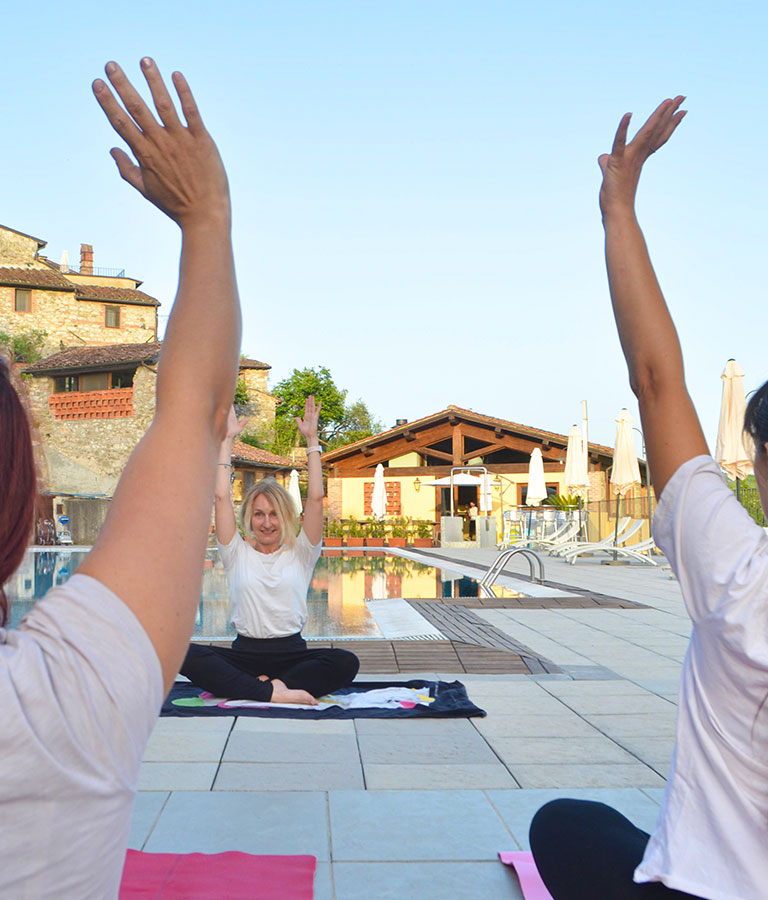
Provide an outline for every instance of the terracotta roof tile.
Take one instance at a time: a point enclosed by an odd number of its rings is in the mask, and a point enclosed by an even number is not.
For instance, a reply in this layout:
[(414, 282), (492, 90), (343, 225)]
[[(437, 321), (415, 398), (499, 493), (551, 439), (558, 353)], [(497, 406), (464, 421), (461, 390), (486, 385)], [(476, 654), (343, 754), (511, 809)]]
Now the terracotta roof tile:
[(159, 306), (159, 301), (147, 294), (139, 290), (99, 285), (90, 285), (76, 284), (75, 288), (78, 300), (103, 300), (118, 301), (131, 304), (137, 304)]
[(267, 364), (253, 359), (242, 357), (239, 363), (239, 369), (269, 369), (272, 367)]
[(23, 372), (33, 374), (46, 374), (52, 371), (86, 369), (95, 367), (102, 368), (108, 365), (137, 363), (152, 364), (158, 361), (162, 345), (161, 341), (137, 344), (117, 344), (101, 346), (74, 347), (60, 351), (26, 367)]
[(0, 267), (0, 285), (9, 286), (15, 286), (32, 287), (44, 289), (66, 291), (75, 291), (75, 285), (70, 282), (57, 273), (48, 268), (12, 267)]
[(241, 441), (236, 439), (233, 443), (232, 454), (233, 459), (239, 460), (277, 468), (303, 468), (302, 466), (294, 464), (290, 459), (273, 454), (263, 449), (254, 447)]

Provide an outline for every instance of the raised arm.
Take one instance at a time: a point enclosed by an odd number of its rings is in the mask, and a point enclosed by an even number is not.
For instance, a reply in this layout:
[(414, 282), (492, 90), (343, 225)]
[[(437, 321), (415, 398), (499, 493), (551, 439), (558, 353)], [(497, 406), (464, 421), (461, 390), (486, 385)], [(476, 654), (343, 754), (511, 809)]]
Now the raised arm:
[(227, 433), (220, 445), (218, 457), (215, 490), (214, 510), (216, 535), (219, 542), (223, 545), (229, 544), (237, 529), (235, 512), (231, 497), (232, 449), (234, 440), (242, 431), (248, 419), (238, 422), (234, 407), (231, 406), (227, 424)]
[(603, 175), (600, 201), (606, 237), (605, 248), (609, 284), (615, 319), (628, 368), (631, 387), (638, 399), (652, 480), (656, 494), (660, 496), (667, 482), (681, 464), (692, 457), (709, 452), (694, 408), (685, 384), (682, 354), (678, 336), (652, 266), (644, 238), (636, 217), (634, 205), (638, 182), (645, 160), (667, 141), (685, 115), (679, 108), (685, 98), (677, 97), (660, 105), (630, 143), (625, 143), (631, 114), (623, 116), (618, 128), (611, 153), (600, 156), (599, 162)]
[(116, 132), (125, 140), (136, 161), (117, 148), (111, 151), (122, 177), (181, 226), (182, 242), (178, 291), (166, 331), (156, 385), (156, 411), (151, 425), (129, 459), (110, 506), (109, 514), (93, 549), (78, 570), (109, 587), (132, 609), (150, 637), (161, 663), (166, 690), (172, 683), (188, 644), (198, 603), (218, 451), (227, 431), (227, 419), (236, 382), (241, 326), (230, 234), (230, 201), (226, 175), (216, 147), (203, 124), (189, 87), (179, 72), (172, 76), (186, 124), (181, 122), (154, 61), (144, 58), (141, 63), (160, 122), (115, 63), (108, 63), (106, 72), (115, 94), (103, 80), (94, 81), (94, 94)]
[(306, 397), (304, 418), (296, 417), (297, 426), (306, 440), (307, 446), (308, 489), (303, 518), (303, 529), (311, 544), (316, 545), (322, 540), (323, 520), (323, 504), (324, 492), (322, 476), (321, 453), (318, 435), (318, 425), (321, 403), (316, 403), (313, 395)]

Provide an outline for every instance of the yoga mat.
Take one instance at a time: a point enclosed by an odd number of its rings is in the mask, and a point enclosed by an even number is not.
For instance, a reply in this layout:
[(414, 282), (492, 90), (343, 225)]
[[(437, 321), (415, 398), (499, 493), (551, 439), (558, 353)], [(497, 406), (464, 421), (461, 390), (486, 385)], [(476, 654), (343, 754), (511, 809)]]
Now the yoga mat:
[(531, 851), (516, 851), (514, 852), (499, 852), (499, 857), (503, 864), (513, 866), (518, 877), (525, 900), (554, 900), (539, 875)]
[(429, 682), (421, 680), (402, 682), (357, 682), (352, 686), (333, 692), (341, 695), (390, 687), (406, 687), (422, 689), (435, 699), (427, 706), (417, 705), (412, 708), (386, 709), (369, 708), (347, 709), (339, 707), (330, 707), (322, 710), (293, 707), (289, 704), (259, 708), (248, 707), (190, 706), (175, 706), (173, 700), (192, 700), (200, 696), (201, 690), (188, 682), (175, 682), (161, 709), (161, 716), (187, 717), (192, 716), (234, 716), (239, 715), (278, 718), (324, 719), (376, 718), (466, 717), (485, 716), (485, 712), (469, 700), (464, 684), (460, 682)]
[(119, 894), (119, 900), (225, 900), (312, 900), (316, 858), (312, 856), (260, 856), (234, 851), (215, 854), (192, 853), (188, 854), (147, 853), (128, 849)]

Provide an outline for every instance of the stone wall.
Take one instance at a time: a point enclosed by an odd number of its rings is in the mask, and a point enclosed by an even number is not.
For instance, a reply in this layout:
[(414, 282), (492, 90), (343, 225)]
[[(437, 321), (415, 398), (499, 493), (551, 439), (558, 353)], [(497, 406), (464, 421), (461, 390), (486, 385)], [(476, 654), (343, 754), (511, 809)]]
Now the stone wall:
[(14, 335), (34, 329), (47, 331), (47, 338), (44, 355), (56, 352), (61, 349), (61, 343), (68, 347), (89, 344), (139, 343), (155, 340), (155, 308), (151, 306), (131, 305), (120, 305), (120, 327), (114, 328), (105, 326), (105, 305), (115, 305), (97, 301), (76, 300), (74, 292), (31, 289), (31, 312), (15, 312), (15, 288), (0, 286), (0, 329)]
[(35, 258), (38, 248), (38, 242), (33, 238), (5, 229), (0, 229), (0, 266), (8, 266), (25, 265)]
[(96, 418), (80, 420), (62, 420), (55, 417), (48, 401), (54, 380), (49, 377), (30, 377), (26, 379), (32, 412), (44, 447), (48, 472), (47, 488), (55, 493), (104, 493), (111, 496), (131, 452), (150, 424), (155, 409), (155, 372), (148, 368), (140, 366), (136, 372), (133, 389), (133, 416), (117, 418)]

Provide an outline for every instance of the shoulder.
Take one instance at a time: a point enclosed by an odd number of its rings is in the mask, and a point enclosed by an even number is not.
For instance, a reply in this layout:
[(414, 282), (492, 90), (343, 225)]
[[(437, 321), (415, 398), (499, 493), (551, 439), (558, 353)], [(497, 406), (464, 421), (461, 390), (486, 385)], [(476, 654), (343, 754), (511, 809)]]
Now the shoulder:
[(311, 543), (303, 528), (302, 528), (292, 548), (295, 555), (301, 559), (305, 564), (314, 566), (321, 555), (322, 547), (322, 540), (315, 545)]

